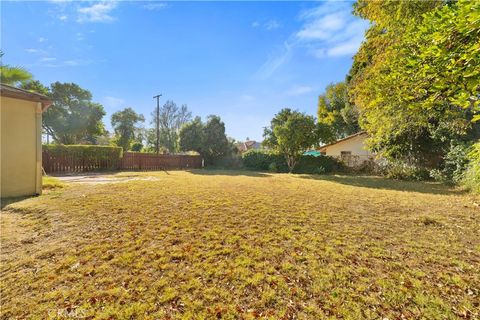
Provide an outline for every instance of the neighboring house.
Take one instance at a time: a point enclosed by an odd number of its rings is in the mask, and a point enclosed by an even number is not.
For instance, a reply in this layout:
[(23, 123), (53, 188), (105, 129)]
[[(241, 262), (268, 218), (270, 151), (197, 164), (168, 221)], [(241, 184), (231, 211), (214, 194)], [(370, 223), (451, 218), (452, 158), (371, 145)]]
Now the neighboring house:
[(353, 167), (361, 166), (364, 162), (373, 160), (375, 158), (375, 154), (371, 153), (366, 146), (365, 141), (368, 137), (367, 132), (362, 131), (355, 134), (348, 136), (333, 143), (322, 146), (319, 150), (322, 154), (340, 159), (343, 162), (348, 166)]
[(261, 143), (251, 140), (243, 142), (241, 142), (236, 144), (237, 148), (240, 153), (243, 153), (249, 150), (254, 149), (261, 149)]
[(42, 184), (42, 114), (52, 103), (48, 97), (13, 87), (8, 85), (0, 84), (0, 115), (1, 131), (0, 138), (1, 142), (0, 155), (0, 165), (1, 169), (0, 174), (0, 197), (4, 198), (30, 195), (41, 194)]

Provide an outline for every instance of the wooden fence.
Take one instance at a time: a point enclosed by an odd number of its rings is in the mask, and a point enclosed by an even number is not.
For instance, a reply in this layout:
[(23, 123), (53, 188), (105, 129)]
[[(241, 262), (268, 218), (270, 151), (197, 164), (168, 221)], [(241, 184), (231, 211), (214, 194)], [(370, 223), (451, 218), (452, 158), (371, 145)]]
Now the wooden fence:
[(68, 154), (56, 155), (45, 149), (42, 154), (42, 166), (46, 173), (71, 173), (95, 171), (108, 170), (162, 170), (202, 168), (202, 157), (198, 155), (161, 155), (145, 153), (129, 152), (123, 153), (123, 157), (114, 157), (116, 156), (106, 157), (84, 156), (74, 153)]
[(160, 155), (148, 153), (130, 152), (124, 152), (120, 169), (129, 170), (156, 170), (179, 169), (183, 169), (202, 168), (202, 156), (182, 155)]

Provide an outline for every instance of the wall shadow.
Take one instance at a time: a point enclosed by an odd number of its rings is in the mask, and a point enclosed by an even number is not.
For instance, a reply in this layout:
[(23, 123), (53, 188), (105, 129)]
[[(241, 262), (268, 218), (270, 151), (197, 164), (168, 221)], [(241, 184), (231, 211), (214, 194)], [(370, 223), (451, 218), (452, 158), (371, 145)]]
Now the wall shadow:
[(7, 206), (13, 203), (22, 201), (29, 198), (35, 197), (37, 196), (34, 195), (30, 196), (13, 197), (7, 198), (0, 198), (0, 210), (3, 210)]
[(435, 182), (407, 181), (395, 180), (377, 176), (349, 175), (298, 175), (299, 178), (328, 181), (346, 185), (376, 189), (414, 192), (431, 194), (448, 195), (459, 195), (464, 194), (467, 192), (447, 185)]

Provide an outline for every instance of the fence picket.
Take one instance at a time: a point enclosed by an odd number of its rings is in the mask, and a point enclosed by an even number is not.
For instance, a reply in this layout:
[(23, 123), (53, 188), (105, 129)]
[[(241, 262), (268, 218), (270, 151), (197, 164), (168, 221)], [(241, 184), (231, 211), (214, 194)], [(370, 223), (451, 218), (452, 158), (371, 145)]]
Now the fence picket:
[(83, 172), (99, 170), (145, 170), (190, 169), (202, 167), (202, 157), (193, 155), (162, 155), (134, 152), (124, 152), (122, 157), (111, 157), (106, 159), (86, 157), (83, 154), (76, 152), (66, 155), (55, 155), (46, 150), (42, 152), (43, 159), (42, 164), (46, 173), (68, 173)]

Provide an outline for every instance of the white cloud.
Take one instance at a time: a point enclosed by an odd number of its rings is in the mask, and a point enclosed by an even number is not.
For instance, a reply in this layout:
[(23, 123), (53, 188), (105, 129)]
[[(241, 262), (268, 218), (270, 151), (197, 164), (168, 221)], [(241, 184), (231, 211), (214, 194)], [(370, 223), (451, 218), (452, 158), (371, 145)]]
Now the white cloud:
[(313, 91), (315, 89), (309, 86), (294, 86), (294, 87), (287, 91), (287, 95), (294, 96), (302, 95)]
[(50, 62), (58, 60), (54, 57), (44, 57), (39, 60), (42, 62)]
[(32, 48), (29, 48), (25, 49), (26, 52), (31, 54), (35, 54), (42, 55), (48, 53), (45, 50), (41, 49)]
[(363, 41), (363, 37), (359, 37), (355, 38), (352, 38), (346, 41), (338, 43), (332, 47), (326, 48), (322, 48), (314, 50), (313, 54), (318, 58), (331, 57), (337, 57), (353, 55), (355, 54)]
[(37, 61), (33, 64), (30, 65), (33, 66), (37, 66), (54, 68), (61, 67), (72, 67), (83, 66), (88, 65), (92, 63), (92, 60), (84, 59), (73, 59), (58, 61), (58, 59), (54, 57), (42, 57)]
[(59, 20), (64, 21), (68, 20), (68, 16), (64, 14), (62, 16), (61, 14), (58, 18)]
[(67, 60), (63, 61), (63, 64), (66, 66), (80, 66), (87, 65), (91, 63), (91, 60), (79, 59), (70, 59), (72, 60)]
[(275, 20), (271, 20), (267, 21), (264, 25), (264, 27), (268, 30), (272, 30), (276, 29), (280, 27), (280, 24)]
[(280, 54), (276, 55), (271, 55), (255, 74), (255, 78), (263, 79), (267, 79), (269, 77), (278, 69), (291, 58), (294, 45), (289, 42), (291, 41), (285, 41)]
[(42, 43), (43, 42), (47, 41), (47, 39), (43, 37), (39, 37), (38, 40), (38, 42)]
[(281, 26), (279, 22), (274, 19), (272, 19), (262, 23), (258, 21), (255, 21), (250, 25), (254, 28), (262, 27), (267, 30), (269, 31), (277, 29)]
[(297, 36), (300, 40), (304, 40), (308, 41), (313, 40), (327, 40), (332, 37), (335, 33), (344, 28), (348, 18), (344, 12), (339, 12), (324, 16), (307, 23), (297, 34)]
[(151, 11), (161, 10), (167, 7), (167, 4), (162, 2), (155, 2), (151, 3), (148, 3), (144, 5), (143, 6), (144, 9)]
[(110, 15), (111, 11), (116, 7), (117, 3), (116, 1), (102, 1), (104, 2), (99, 2), (89, 7), (82, 7), (77, 10), (79, 15), (77, 21), (81, 23), (86, 22), (111, 22), (116, 19)]
[(310, 10), (302, 12), (300, 17), (304, 22), (303, 28), (296, 33), (296, 37), (300, 43), (309, 47), (309, 51), (318, 58), (330, 57), (349, 56), (353, 55), (358, 49), (364, 37), (364, 34), (368, 26), (366, 21), (351, 16), (351, 6), (341, 2), (332, 2), (323, 4)]
[[(299, 30), (291, 34), (284, 44), (283, 49), (270, 56), (257, 72), (255, 77), (265, 79), (269, 77), (284, 64), (288, 62), (293, 55), (293, 52), (303, 48), (308, 53), (317, 58), (352, 56), (358, 49), (364, 37), (364, 34), (368, 27), (368, 22), (352, 16), (351, 14), (352, 8), (350, 2), (345, 2), (329, 1), (309, 10), (302, 11), (299, 15), (299, 18), (303, 23)], [(254, 22), (251, 27), (265, 26), (267, 25)]]

